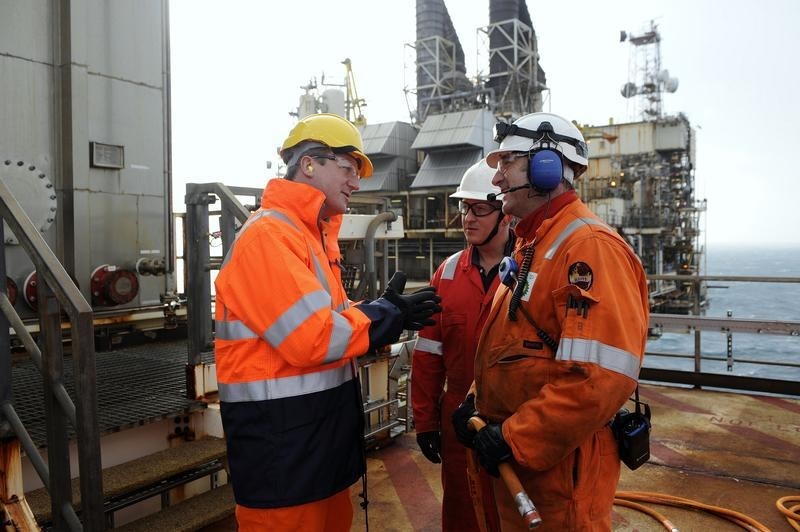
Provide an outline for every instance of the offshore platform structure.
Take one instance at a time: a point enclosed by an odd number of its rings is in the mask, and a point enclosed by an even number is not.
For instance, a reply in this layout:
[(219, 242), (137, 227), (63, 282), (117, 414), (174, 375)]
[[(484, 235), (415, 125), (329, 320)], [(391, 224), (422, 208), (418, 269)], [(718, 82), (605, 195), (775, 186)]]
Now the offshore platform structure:
[(661, 64), (660, 43), (661, 37), (656, 24), (651, 21), (649, 29), (638, 35), (620, 34), (620, 42), (629, 41), (631, 48), (629, 80), (621, 89), (622, 96), (630, 100), (635, 114), (642, 121), (601, 126), (583, 126), (582, 130), (589, 146), (589, 168), (576, 182), (576, 189), (589, 207), (628, 240), (642, 260), (647, 273), (656, 276), (675, 274), (675, 279), (663, 278), (650, 281), (651, 306), (654, 312), (669, 313), (696, 313), (706, 305), (705, 288), (696, 291), (693, 284), (680, 281), (680, 276), (699, 275), (704, 267), (704, 246), (702, 242), (701, 218), (707, 201), (695, 198), (695, 132), (686, 116), (682, 113), (672, 116), (663, 114), (663, 94), (677, 91), (678, 83)]
[[(391, 243), (387, 252), (394, 268), (404, 270), (413, 280), (428, 280), (442, 260), (464, 246), (456, 200), (449, 199), (465, 170), (494, 148), (493, 125), (499, 121), (512, 121), (527, 113), (541, 111), (547, 86), (545, 73), (540, 65), (536, 34), (525, 0), (490, 0), (488, 26), (477, 29), (477, 76), (467, 77), (464, 52), (443, 0), (416, 0), (416, 41), (406, 46), (413, 57), (415, 88), (405, 90), (415, 101), (408, 121), (360, 125), (366, 152), (375, 163), (373, 178), (363, 181), (356, 195), (388, 199), (390, 209), (404, 218), (405, 238)], [(663, 95), (677, 90), (678, 82), (661, 66), (660, 33), (653, 23), (638, 36), (622, 32), (620, 40), (631, 44), (630, 77), (621, 90), (637, 120), (628, 123), (581, 127), (590, 147), (589, 169), (576, 183), (577, 192), (593, 211), (623, 234), (642, 259), (648, 275), (675, 277), (650, 280), (651, 305), (654, 311), (673, 313), (699, 312), (706, 304), (704, 287), (681, 281), (679, 276), (701, 274), (704, 258), (701, 223), (706, 201), (696, 201), (694, 180), (695, 132), (685, 114), (664, 115)], [(326, 90), (318, 101), (332, 101)], [(349, 95), (340, 107), (349, 109)]]
[(452, 253), (464, 247), (457, 202), (448, 197), (456, 189), (465, 170), (494, 148), (493, 127), (498, 120), (511, 121), (525, 114), (542, 110), (542, 92), (546, 90), (545, 75), (539, 63), (536, 37), (525, 0), (490, 0), (489, 5), (489, 25), (477, 30), (478, 56), (486, 59), (473, 80), (466, 75), (465, 55), (443, 0), (416, 0), (416, 41), (406, 46), (413, 56), (416, 87), (405, 92), (415, 100), (409, 121), (367, 125), (361, 129), (366, 151), (376, 167), (372, 178), (363, 183), (358, 195), (389, 197), (392, 210), (404, 217), (406, 238), (396, 242), (392, 253), (395, 268), (407, 272), (411, 279), (429, 280), (438, 265)]

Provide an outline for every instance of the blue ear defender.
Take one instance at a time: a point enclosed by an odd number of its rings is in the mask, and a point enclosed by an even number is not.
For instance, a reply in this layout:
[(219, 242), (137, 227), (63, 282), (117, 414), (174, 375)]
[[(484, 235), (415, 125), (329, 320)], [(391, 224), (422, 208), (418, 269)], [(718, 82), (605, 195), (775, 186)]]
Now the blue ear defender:
[(553, 150), (547, 149), (536, 151), (529, 160), (528, 175), (529, 181), (536, 191), (545, 192), (549, 192), (555, 189), (560, 182), (563, 176), (563, 163), (560, 154)]

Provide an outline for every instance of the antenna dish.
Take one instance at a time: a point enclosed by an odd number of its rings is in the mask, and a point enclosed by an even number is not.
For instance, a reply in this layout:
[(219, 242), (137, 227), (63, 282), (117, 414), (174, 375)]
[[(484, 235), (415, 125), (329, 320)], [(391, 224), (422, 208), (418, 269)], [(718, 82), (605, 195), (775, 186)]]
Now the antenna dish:
[(621, 91), (622, 96), (626, 98), (630, 98), (634, 96), (638, 93), (638, 89), (635, 83), (631, 82), (627, 82), (622, 86)]
[(665, 90), (670, 93), (675, 93), (678, 88), (679, 82), (678, 78), (669, 78), (665, 83)]
[(657, 77), (658, 81), (662, 82), (663, 83), (667, 83), (670, 78), (669, 75), (669, 71), (666, 69), (660, 71)]

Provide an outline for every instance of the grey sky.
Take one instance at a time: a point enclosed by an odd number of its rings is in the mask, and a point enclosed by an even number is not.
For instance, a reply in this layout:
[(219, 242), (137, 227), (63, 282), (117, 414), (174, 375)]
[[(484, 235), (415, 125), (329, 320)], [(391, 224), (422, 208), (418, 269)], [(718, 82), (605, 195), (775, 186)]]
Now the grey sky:
[[(617, 123), (635, 119), (618, 90), (627, 79), (630, 45), (618, 42), (620, 29), (639, 34), (653, 18), (662, 33), (662, 66), (681, 81), (677, 93), (665, 95), (664, 108), (667, 113), (684, 112), (697, 129), (697, 198), (708, 198), (707, 235), (709, 243), (751, 243), (800, 245), (800, 184), (796, 176), (800, 110), (795, 94), (800, 83), (796, 54), (800, 47), (800, 1), (766, 0), (757, 4), (738, 0), (652, 0), (545, 2), (527, 0), (550, 90), (549, 110), (582, 123), (605, 124), (612, 116)], [(266, 161), (277, 163), (276, 149), (294, 122), (287, 112), (296, 109), (302, 86), (325, 73), (326, 81), (342, 83), (345, 71), (340, 61), (351, 58), (359, 95), (367, 101), (366, 114), (369, 123), (409, 119), (403, 87), (413, 87), (413, 59), (404, 45), (415, 39), (415, 0), (341, 0), (335, 3), (319, 0), (278, 4), (256, 0), (172, 0), (170, 4), (172, 33), (173, 149), (176, 198), (182, 198), (185, 181), (223, 181), (232, 185), (261, 187), (273, 172), (266, 169)], [(488, 24), (488, 0), (452, 0), (446, 3), (465, 51), (468, 76), (476, 71), (476, 28)]]

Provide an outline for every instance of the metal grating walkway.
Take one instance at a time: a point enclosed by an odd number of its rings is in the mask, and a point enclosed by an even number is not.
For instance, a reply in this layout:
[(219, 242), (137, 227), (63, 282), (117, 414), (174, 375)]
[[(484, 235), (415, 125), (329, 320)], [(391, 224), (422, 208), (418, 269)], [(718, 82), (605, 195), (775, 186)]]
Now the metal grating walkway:
[[(187, 347), (185, 338), (181, 340), (154, 342), (96, 354), (99, 431), (104, 434), (152, 422), (172, 416), (199, 410), (205, 407), (203, 402), (186, 399), (186, 377)], [(14, 406), (34, 442), (41, 447), (46, 446), (46, 432), (42, 378), (40, 372), (31, 361), (14, 364), (12, 371), (12, 391)], [(65, 354), (64, 361), (65, 386), (74, 402), (75, 398), (71, 356)], [(213, 363), (213, 352), (203, 354), (203, 362)], [(70, 427), (69, 439), (75, 438), (74, 430)]]

